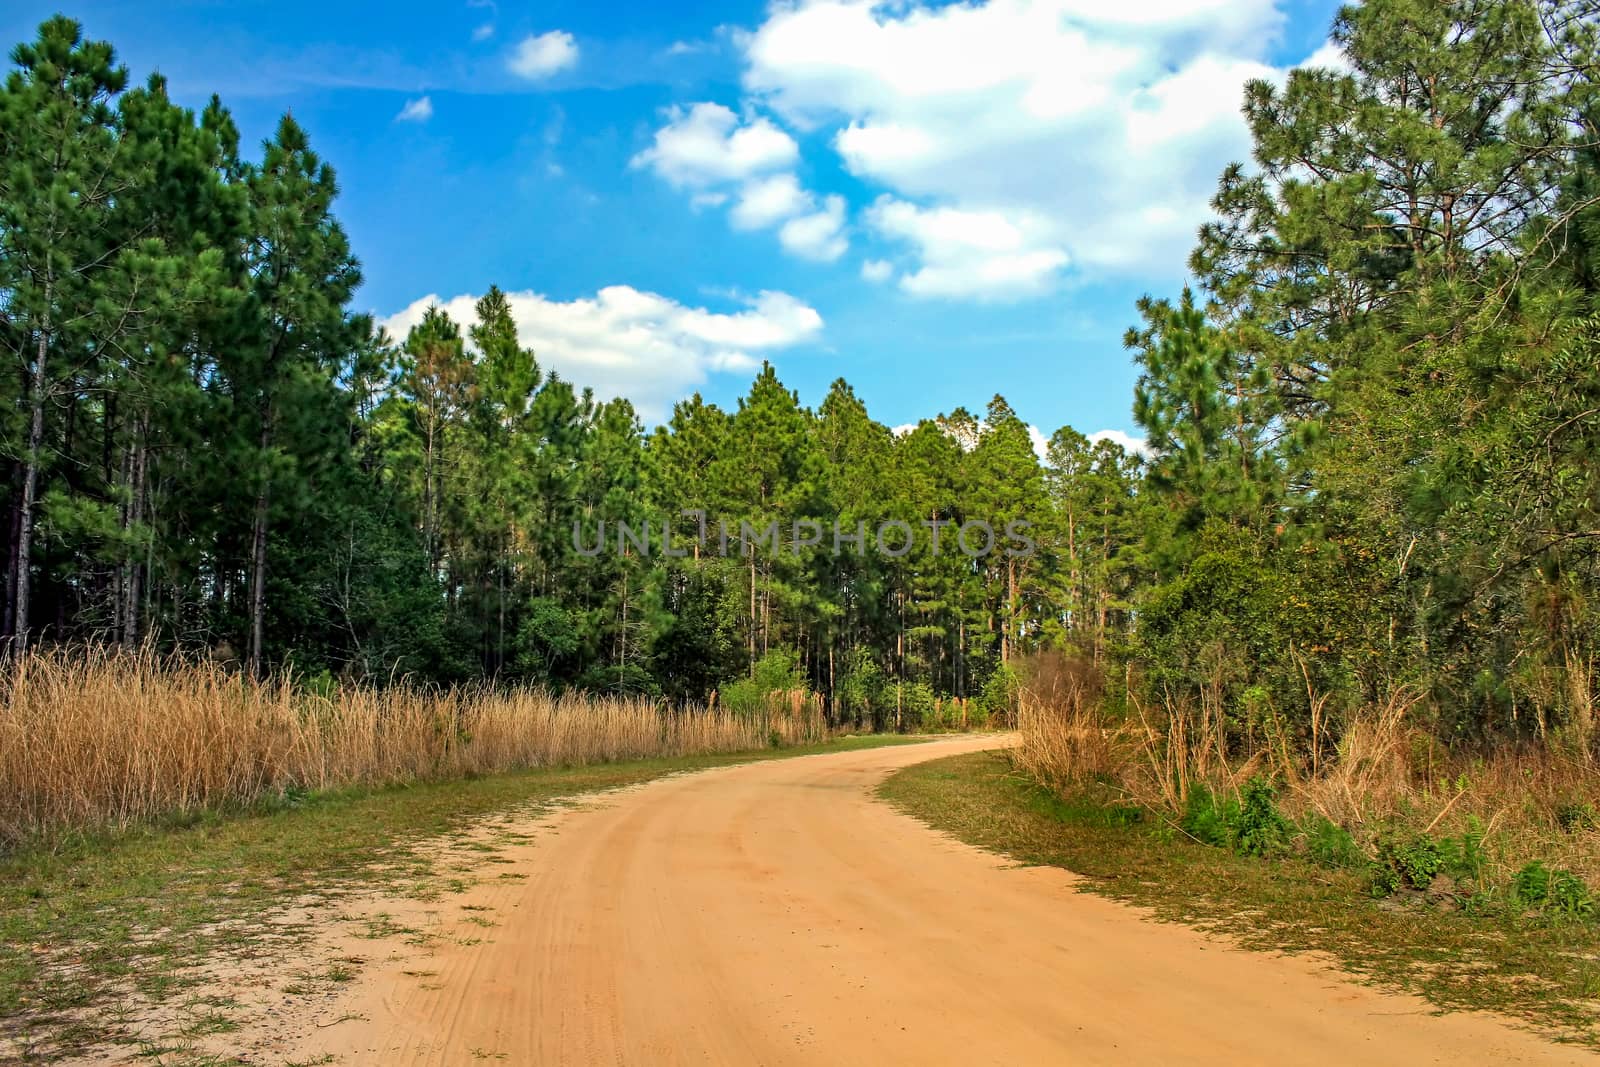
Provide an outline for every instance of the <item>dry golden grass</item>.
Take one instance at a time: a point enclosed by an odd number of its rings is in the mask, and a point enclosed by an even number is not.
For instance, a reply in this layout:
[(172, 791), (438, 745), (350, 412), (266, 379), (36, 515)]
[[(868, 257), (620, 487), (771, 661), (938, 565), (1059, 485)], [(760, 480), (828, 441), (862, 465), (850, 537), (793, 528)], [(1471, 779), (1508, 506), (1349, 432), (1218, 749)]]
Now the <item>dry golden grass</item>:
[(0, 844), (74, 828), (121, 827), (143, 820), (206, 809), (247, 805), (283, 791), (371, 787), (548, 766), (573, 766), (635, 758), (729, 752), (825, 739), (826, 725), (809, 703), (754, 716), (703, 710), (667, 711), (646, 700), (471, 687), (451, 690), (347, 687), (322, 696), (284, 678), (254, 683), (217, 666), (161, 660), (150, 654), (57, 652), (32, 656), (14, 666), (0, 693)]
[(1215, 794), (1237, 793), (1247, 778), (1264, 773), (1279, 782), (1281, 806), (1293, 819), (1315, 812), (1345, 827), (1367, 846), (1383, 831), (1458, 834), (1474, 819), (1482, 827), (1494, 874), (1504, 877), (1534, 858), (1569, 869), (1600, 887), (1600, 849), (1596, 845), (1600, 816), (1600, 765), (1581, 747), (1557, 742), (1477, 751), (1453, 751), (1440, 744), (1420, 721), (1420, 695), (1401, 688), (1379, 704), (1332, 719), (1325, 700), (1311, 693), (1312, 718), (1295, 737), (1269, 710), (1246, 741), (1229, 733), (1218, 701), (1168, 700), (1153, 708), (1130, 694), (1127, 713), (1112, 713), (1102, 697), (1103, 679), (1091, 663), (1057, 658), (1036, 663), (1020, 702), (1017, 762), (1036, 779), (1066, 790), (1092, 782), (1108, 785), (1129, 800), (1153, 810), (1180, 813), (1193, 785), (1203, 784)]

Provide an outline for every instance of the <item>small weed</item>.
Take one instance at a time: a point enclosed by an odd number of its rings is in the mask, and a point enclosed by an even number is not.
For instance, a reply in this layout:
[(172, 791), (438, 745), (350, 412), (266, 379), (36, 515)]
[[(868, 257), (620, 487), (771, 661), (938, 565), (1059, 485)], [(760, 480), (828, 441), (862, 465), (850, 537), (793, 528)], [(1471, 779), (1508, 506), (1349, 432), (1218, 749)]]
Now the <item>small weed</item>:
[(1512, 881), (1512, 899), (1520, 908), (1539, 911), (1561, 920), (1586, 921), (1593, 917), (1596, 905), (1589, 887), (1572, 872), (1561, 868), (1552, 868), (1542, 861), (1536, 860), (1527, 864), (1516, 873)]
[(1560, 805), (1556, 810), (1556, 823), (1564, 832), (1575, 833), (1594, 830), (1600, 823), (1600, 818), (1591, 802), (1568, 802)]

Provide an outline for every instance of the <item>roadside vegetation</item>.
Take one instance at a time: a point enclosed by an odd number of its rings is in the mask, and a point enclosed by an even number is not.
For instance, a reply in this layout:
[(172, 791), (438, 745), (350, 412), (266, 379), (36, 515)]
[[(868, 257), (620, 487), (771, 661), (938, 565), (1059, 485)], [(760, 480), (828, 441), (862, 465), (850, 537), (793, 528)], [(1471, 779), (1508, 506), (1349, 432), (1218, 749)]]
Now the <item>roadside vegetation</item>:
[(738, 752), (824, 741), (829, 731), (817, 705), (808, 695), (755, 688), (734, 708), (669, 710), (642, 698), (550, 693), (530, 688), (305, 685), (286, 675), (258, 683), (222, 667), (112, 651), (77, 651), (30, 655), (14, 665), (0, 694), (0, 846), (72, 831), (127, 827), (137, 822), (284, 803), (327, 790), (381, 787), (546, 767), (575, 767), (622, 760)]
[[(1496, 860), (1471, 860), (1475, 834), (1469, 830), (1434, 831), (1419, 849), (1408, 834), (1399, 853), (1380, 852), (1331, 829), (1318, 817), (1268, 805), (1268, 793), (1253, 787), (1224, 795), (1221, 818), (1210, 800), (1197, 800), (1190, 816), (1162, 807), (1144, 807), (1110, 784), (1090, 780), (1067, 786), (1043, 786), (1008, 753), (988, 752), (929, 761), (896, 772), (880, 789), (885, 800), (964, 841), (1026, 863), (1062, 867), (1080, 877), (1076, 887), (1144, 908), (1159, 920), (1189, 924), (1252, 950), (1314, 953), (1360, 980), (1419, 995), (1444, 1010), (1489, 1010), (1520, 1019), (1556, 1039), (1600, 1047), (1600, 929), (1586, 910), (1554, 899), (1545, 881), (1512, 855), (1534, 855), (1562, 832), (1553, 829), (1534, 842), (1489, 838)], [(1416, 883), (1374, 895), (1394, 868), (1419, 876)], [(1567, 843), (1562, 851), (1596, 850), (1592, 837)], [(1264, 839), (1275, 842), (1264, 856), (1254, 854)]]

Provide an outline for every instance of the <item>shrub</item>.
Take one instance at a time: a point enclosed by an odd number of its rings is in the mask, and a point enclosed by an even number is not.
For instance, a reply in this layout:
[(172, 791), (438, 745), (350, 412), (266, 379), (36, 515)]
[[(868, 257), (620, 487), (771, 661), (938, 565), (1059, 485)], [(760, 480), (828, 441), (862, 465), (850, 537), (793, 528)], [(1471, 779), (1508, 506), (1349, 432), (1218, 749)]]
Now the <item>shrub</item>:
[(1247, 781), (1242, 792), (1242, 803), (1235, 828), (1234, 839), (1236, 850), (1245, 855), (1256, 856), (1271, 856), (1283, 852), (1289, 839), (1290, 825), (1277, 806), (1276, 791), (1269, 780), (1261, 776), (1256, 776)]
[(1419, 890), (1427, 889), (1444, 867), (1444, 856), (1437, 841), (1426, 834), (1417, 834), (1401, 842), (1388, 835), (1379, 838), (1373, 876), (1374, 895), (1386, 895), (1404, 887)]
[(1216, 847), (1226, 848), (1231, 846), (1233, 839), (1233, 825), (1238, 817), (1239, 811), (1237, 803), (1230, 798), (1219, 800), (1205, 784), (1195, 782), (1191, 787), (1185, 802), (1185, 808), (1180, 824), (1185, 831), (1198, 841)]
[(784, 694), (807, 691), (795, 654), (785, 649), (773, 649), (764, 655), (756, 664), (750, 676), (726, 684), (720, 691), (721, 705), (731, 712), (752, 717), (763, 716), (771, 712), (786, 698)]
[(939, 728), (939, 704), (933, 688), (924, 681), (904, 682), (900, 687), (901, 728), (929, 730)]
[(1551, 875), (1551, 871), (1543, 861), (1536, 860), (1527, 864), (1514, 875), (1512, 882), (1512, 901), (1525, 908), (1539, 907), (1548, 899)]
[(1446, 838), (1440, 842), (1440, 854), (1443, 868), (1459, 878), (1469, 878), (1476, 881), (1481, 879), (1487, 864), (1487, 855), (1483, 847), (1485, 832), (1481, 822), (1474, 814), (1467, 817), (1467, 828), (1460, 837)]
[(846, 654), (835, 690), (837, 715), (840, 720), (849, 719), (859, 723), (864, 721), (874, 729), (883, 729), (885, 708), (893, 708), (893, 692), (886, 693), (886, 680), (882, 670), (867, 647), (856, 647)]
[(1357, 868), (1366, 861), (1365, 855), (1351, 834), (1342, 826), (1319, 814), (1312, 814), (1303, 821), (1301, 832), (1304, 838), (1308, 857), (1320, 865), (1331, 868)]
[(1512, 881), (1512, 900), (1522, 908), (1544, 911), (1562, 919), (1585, 921), (1593, 916), (1595, 905), (1592, 893), (1587, 884), (1570, 870), (1549, 867), (1543, 860), (1536, 860), (1527, 864), (1517, 872)]
[(1001, 664), (989, 675), (976, 701), (986, 720), (993, 717), (1003, 723), (1014, 722), (1021, 694), (1021, 680), (1017, 671), (1009, 665)]

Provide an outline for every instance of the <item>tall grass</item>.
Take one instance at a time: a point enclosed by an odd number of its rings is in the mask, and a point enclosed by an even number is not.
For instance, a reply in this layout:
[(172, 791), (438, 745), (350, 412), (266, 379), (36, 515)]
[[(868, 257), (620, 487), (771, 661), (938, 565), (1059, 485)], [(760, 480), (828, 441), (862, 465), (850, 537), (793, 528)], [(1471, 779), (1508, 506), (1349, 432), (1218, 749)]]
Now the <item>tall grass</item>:
[(289, 791), (381, 786), (548, 766), (571, 766), (635, 758), (731, 752), (825, 739), (826, 723), (810, 704), (776, 707), (759, 714), (701, 710), (669, 711), (646, 700), (471, 687), (443, 690), (347, 687), (317, 693), (286, 678), (254, 683), (215, 665), (163, 660), (149, 653), (89, 652), (35, 654), (14, 665), (0, 690), (0, 844), (12, 844), (67, 829), (121, 827), (144, 820), (208, 809), (246, 806)]
[(1019, 701), (1017, 763), (1035, 777), (1062, 790), (1104, 787), (1148, 809), (1178, 816), (1197, 786), (1216, 796), (1240, 796), (1245, 783), (1258, 775), (1275, 780), (1284, 812), (1295, 819), (1315, 813), (1344, 827), (1369, 848), (1384, 833), (1460, 834), (1475, 820), (1500, 877), (1537, 858), (1579, 872), (1591, 885), (1600, 885), (1600, 767), (1585, 749), (1553, 738), (1544, 743), (1487, 749), (1459, 749), (1442, 745), (1426, 727), (1420, 694), (1402, 687), (1378, 703), (1333, 715), (1328, 701), (1312, 691), (1309, 721), (1288, 725), (1267, 708), (1247, 730), (1215, 699), (1141, 700), (1134, 684), (1114, 702), (1105, 699), (1106, 681), (1094, 665), (1081, 660), (1048, 657), (1035, 664)]

